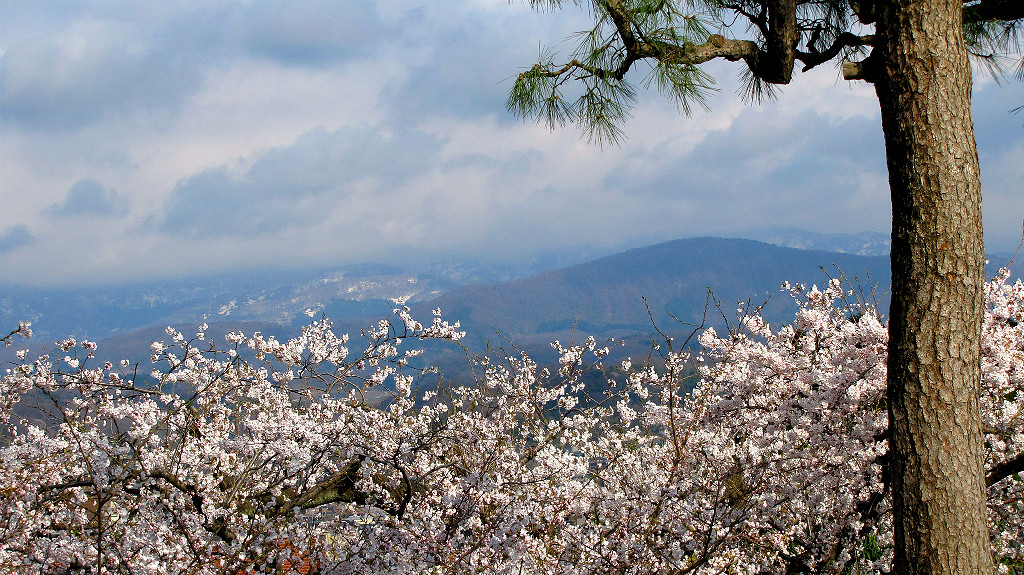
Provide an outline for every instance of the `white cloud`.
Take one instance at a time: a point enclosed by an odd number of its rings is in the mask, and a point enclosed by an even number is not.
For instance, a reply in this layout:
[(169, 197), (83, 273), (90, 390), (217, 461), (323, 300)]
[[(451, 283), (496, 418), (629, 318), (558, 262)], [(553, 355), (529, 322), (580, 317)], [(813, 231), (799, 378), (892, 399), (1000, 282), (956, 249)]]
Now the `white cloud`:
[[(572, 126), (556, 131), (514, 118), (503, 107), (511, 76), (535, 60), (540, 46), (564, 48), (563, 39), (587, 25), (588, 13), (573, 7), (544, 15), (502, 0), (452, 2), (389, 0), (385, 2), (4, 3), (0, 11), (0, 115), (5, 123), (1, 152), (0, 269), (16, 270), (20, 282), (99, 281), (186, 274), (223, 267), (281, 267), (451, 255), (521, 257), (560, 246), (620, 247), (698, 234), (730, 233), (782, 224), (819, 231), (886, 230), (889, 212), (877, 102), (869, 85), (843, 83), (827, 65), (797, 77), (777, 101), (749, 107), (736, 95), (736, 64), (721, 62), (708, 67), (721, 88), (707, 113), (697, 108), (688, 119), (652, 90), (642, 90), (622, 147), (590, 146)], [(1016, 244), (1024, 211), (1019, 188), (1024, 120), (1005, 111), (1024, 102), (1019, 83), (1000, 88), (981, 82), (975, 114), (985, 189), (987, 238), (996, 245)]]
[(25, 225), (18, 225), (0, 229), (0, 255), (12, 251), (23, 246), (31, 245), (35, 239)]
[(124, 198), (112, 190), (108, 189), (95, 179), (87, 178), (75, 182), (68, 191), (67, 196), (62, 202), (51, 206), (47, 211), (52, 214), (63, 218), (87, 215), (114, 216), (124, 215), (127, 211)]

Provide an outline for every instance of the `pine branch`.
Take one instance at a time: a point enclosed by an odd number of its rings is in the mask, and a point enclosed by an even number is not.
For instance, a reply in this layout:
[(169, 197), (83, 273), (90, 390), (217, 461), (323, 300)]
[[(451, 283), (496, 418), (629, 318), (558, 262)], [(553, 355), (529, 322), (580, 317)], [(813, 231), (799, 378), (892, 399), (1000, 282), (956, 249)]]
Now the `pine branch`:
[(1018, 0), (984, 0), (974, 4), (965, 1), (964, 12), (965, 20), (982, 21), (1008, 21), (1024, 19), (1024, 4)]

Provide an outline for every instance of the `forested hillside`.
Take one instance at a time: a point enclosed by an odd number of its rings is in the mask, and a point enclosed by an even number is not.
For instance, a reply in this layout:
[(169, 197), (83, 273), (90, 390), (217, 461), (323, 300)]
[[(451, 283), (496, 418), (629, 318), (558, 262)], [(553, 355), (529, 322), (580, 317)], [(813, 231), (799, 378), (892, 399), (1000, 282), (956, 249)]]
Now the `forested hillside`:
[[(578, 333), (606, 337), (620, 337), (653, 331), (645, 300), (658, 327), (675, 330), (677, 323), (671, 316), (689, 324), (703, 324), (709, 292), (720, 302), (727, 319), (733, 319), (739, 301), (756, 305), (767, 303), (764, 316), (774, 323), (792, 316), (796, 304), (779, 289), (783, 282), (821, 284), (842, 273), (852, 280), (858, 279), (866, 294), (882, 300), (889, 285), (888, 258), (879, 256), (861, 256), (786, 248), (749, 240), (714, 238), (690, 238), (639, 248), (582, 264), (507, 283), (461, 287), (414, 308), (426, 311), (439, 306), (449, 318), (458, 319), (473, 337), (490, 337), (497, 331), (518, 343), (539, 342), (565, 337), (575, 326)], [(706, 320), (710, 325), (722, 324), (722, 316), (711, 301)]]

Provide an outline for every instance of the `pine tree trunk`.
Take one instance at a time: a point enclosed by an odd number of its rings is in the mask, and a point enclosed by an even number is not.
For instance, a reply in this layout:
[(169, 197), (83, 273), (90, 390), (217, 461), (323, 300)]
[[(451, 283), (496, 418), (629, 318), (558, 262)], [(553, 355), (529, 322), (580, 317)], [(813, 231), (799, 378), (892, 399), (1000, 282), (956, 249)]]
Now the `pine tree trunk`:
[(980, 175), (971, 117), (971, 70), (964, 43), (961, 0), (898, 0), (883, 3), (877, 29), (879, 39), (876, 84), (881, 109), (892, 198), (893, 226), (891, 259), (893, 286), (890, 325), (888, 398), (890, 423), (890, 478), (894, 504), (895, 574), (989, 574), (994, 572), (989, 539), (979, 409), (981, 323), (983, 314), (984, 251), (982, 234)]

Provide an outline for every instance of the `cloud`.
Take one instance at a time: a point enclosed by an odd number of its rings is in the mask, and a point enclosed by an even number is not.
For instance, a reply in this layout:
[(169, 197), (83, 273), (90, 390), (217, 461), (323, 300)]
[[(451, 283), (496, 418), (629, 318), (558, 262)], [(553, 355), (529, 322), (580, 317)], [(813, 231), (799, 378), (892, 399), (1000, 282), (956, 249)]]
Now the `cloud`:
[(883, 230), (889, 226), (887, 175), (880, 126), (870, 119), (858, 117), (833, 121), (807, 110), (791, 116), (771, 107), (746, 109), (728, 127), (707, 132), (687, 154), (662, 156), (659, 162), (630, 162), (611, 172), (604, 183), (606, 187), (633, 190), (637, 202), (660, 202), (687, 215), (687, 220), (703, 233), (721, 233), (766, 226), (786, 225), (817, 231), (842, 231)]
[(35, 242), (35, 238), (31, 233), (26, 225), (21, 224), (4, 228), (0, 233), (0, 255), (14, 250), (20, 247), (30, 245)]
[[(592, 14), (577, 7), (537, 14), (526, 3), (501, 1), (369, 0), (354, 2), (58, 2), (0, 2), (0, 121), (4, 126), (0, 222), (10, 249), (0, 259), (0, 268), (24, 270), (35, 278), (120, 278), (191, 273), (200, 268), (321, 265), (394, 258), (413, 263), (428, 258), (508, 260), (560, 249), (604, 251), (698, 234), (737, 234), (774, 224), (820, 231), (886, 230), (890, 212), (877, 100), (870, 85), (844, 82), (824, 66), (798, 76), (776, 102), (746, 107), (735, 93), (737, 64), (721, 61), (707, 66), (721, 91), (711, 97), (711, 110), (686, 117), (653, 89), (640, 89), (623, 147), (591, 147), (572, 125), (553, 132), (513, 117), (503, 107), (512, 77), (548, 46), (567, 57), (572, 33), (589, 27)], [(1024, 116), (1007, 113), (1022, 102), (1019, 86), (976, 83), (974, 116), (983, 171), (987, 241), (1017, 246), (1024, 206), (1019, 184)], [(101, 226), (80, 214), (117, 216), (116, 226)], [(89, 248), (67, 253), (68, 243)]]
[(311, 1), (281, 3), (263, 2), (253, 3), (225, 18), (229, 37), (233, 36), (239, 47), (249, 54), (287, 65), (317, 67), (336, 65), (355, 57), (363, 57), (373, 54), (379, 44), (400, 37), (399, 30), (391, 30), (378, 18), (375, 5), (370, 2), (336, 2), (315, 0)]
[(420, 30), (400, 43), (405, 57), (406, 73), (392, 81), (382, 95), (382, 101), (395, 115), (396, 121), (416, 122), (426, 116), (461, 117), (484, 115), (498, 116), (508, 124), (516, 120), (504, 112), (505, 102), (514, 77), (520, 67), (529, 65), (536, 56), (536, 46), (511, 40), (534, 23), (533, 15), (475, 10), (470, 6), (455, 18), (445, 10), (435, 11), (418, 10), (414, 14), (406, 15), (398, 25), (405, 30)]
[(69, 217), (83, 215), (121, 216), (127, 213), (126, 200), (115, 192), (106, 188), (95, 179), (88, 178), (77, 181), (70, 187), (66, 199), (61, 203), (52, 205), (47, 211), (52, 214), (63, 217)]
[(329, 131), (320, 127), (305, 133), (291, 145), (278, 147), (260, 154), (242, 174), (236, 174), (226, 165), (209, 169), (185, 179), (177, 184), (167, 200), (161, 230), (191, 237), (209, 237), (266, 233), (294, 226), (310, 226), (321, 222), (337, 209), (354, 213), (362, 210), (385, 211), (395, 190), (415, 178), (422, 177), (438, 163), (437, 155), (444, 142), (424, 132), (412, 130), (402, 133), (400, 138), (386, 130), (369, 126)]
[(153, 116), (158, 123), (171, 124), (190, 98), (201, 91), (209, 74), (245, 54), (293, 65), (337, 63), (370, 46), (368, 19), (373, 18), (372, 5), (310, 2), (281, 4), (260, 2), (251, 5), (198, 3), (188, 6), (160, 3), (126, 11), (92, 2), (77, 7), (78, 17), (63, 22), (47, 36), (23, 38), (4, 49), (0, 61), (4, 81), (0, 85), (0, 118), (15, 125), (44, 130), (75, 129), (113, 118), (123, 120), (134, 114)]
[(14, 44), (3, 52), (0, 62), (4, 80), (0, 87), (0, 118), (15, 125), (48, 130), (63, 130), (77, 128), (111, 117), (122, 118), (136, 112), (172, 114), (178, 110), (185, 96), (194, 93), (202, 83), (201, 69), (186, 45), (171, 50), (165, 43), (171, 39), (152, 35), (132, 23), (107, 19), (84, 18), (70, 23), (59, 34)]
[[(172, 125), (192, 97), (201, 94), (208, 81), (242, 62), (253, 60), (288, 67), (328, 69), (373, 56), (382, 44), (393, 43), (404, 34), (378, 19), (376, 5), (371, 2), (340, 3), (323, 1), (298, 2), (214, 3), (148, 3), (125, 10), (111, 3), (73, 3), (75, 18), (53, 17), (54, 27), (41, 36), (20, 36), (0, 53), (3, 81), (0, 85), (0, 118), (16, 126), (53, 131), (76, 129), (100, 122), (126, 119), (140, 114), (161, 125)], [(64, 9), (43, 2), (36, 11), (20, 10), (18, 16), (27, 20)]]

